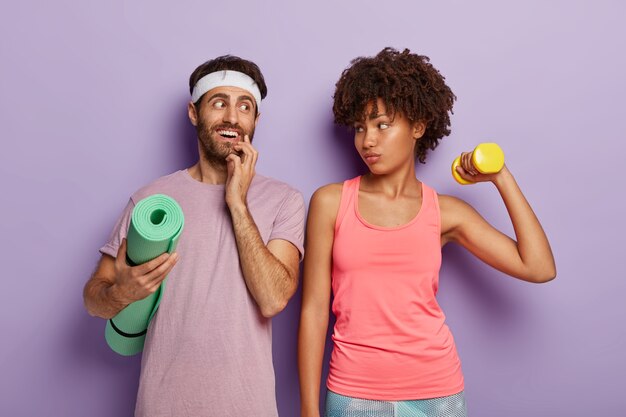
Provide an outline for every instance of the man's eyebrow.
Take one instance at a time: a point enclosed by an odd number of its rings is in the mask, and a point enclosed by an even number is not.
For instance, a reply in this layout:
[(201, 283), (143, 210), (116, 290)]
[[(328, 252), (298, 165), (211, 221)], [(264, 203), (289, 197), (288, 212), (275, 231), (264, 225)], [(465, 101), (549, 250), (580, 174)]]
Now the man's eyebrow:
[(252, 96), (246, 95), (245, 94), (237, 97), (237, 102), (246, 101), (244, 100), (250, 101), (256, 108), (256, 100), (251, 97)]
[(218, 98), (222, 98), (226, 100), (229, 100), (230, 97), (227, 95), (223, 93), (216, 93), (209, 97), (207, 101), (210, 101), (217, 97)]
[(237, 97), (237, 101), (247, 100), (251, 101), (255, 101), (251, 96), (247, 95), (242, 95)]
[[(215, 93), (208, 98), (207, 101), (211, 101), (215, 98), (221, 98), (229, 102), (231, 97), (227, 94), (223, 93)], [(256, 107), (256, 101), (251, 96), (244, 94), (237, 97), (236, 101), (239, 102), (247, 100), (254, 104)]]

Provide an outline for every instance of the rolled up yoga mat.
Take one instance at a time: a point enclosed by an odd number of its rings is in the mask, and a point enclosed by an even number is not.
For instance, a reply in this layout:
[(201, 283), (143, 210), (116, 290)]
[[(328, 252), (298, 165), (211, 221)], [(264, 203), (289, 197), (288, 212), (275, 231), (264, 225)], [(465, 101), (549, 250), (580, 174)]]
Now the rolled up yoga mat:
[[(175, 250), (184, 225), (184, 215), (178, 203), (170, 197), (162, 194), (154, 194), (138, 202), (133, 210), (127, 236), (127, 263), (132, 266), (142, 264), (157, 257), (165, 252), (171, 253)], [(105, 338), (111, 349), (120, 354), (126, 356), (134, 355), (142, 351), (148, 326), (159, 305), (166, 281), (164, 280), (156, 292), (143, 299), (130, 304), (107, 322), (105, 330)]]

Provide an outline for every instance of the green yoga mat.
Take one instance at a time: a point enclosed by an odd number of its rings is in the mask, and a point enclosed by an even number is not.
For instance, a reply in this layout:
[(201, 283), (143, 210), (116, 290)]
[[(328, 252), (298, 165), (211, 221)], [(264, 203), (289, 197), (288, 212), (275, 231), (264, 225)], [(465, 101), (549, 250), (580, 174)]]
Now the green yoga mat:
[[(132, 265), (139, 265), (155, 258), (165, 252), (171, 253), (175, 250), (184, 225), (184, 216), (182, 210), (177, 202), (169, 196), (161, 194), (154, 194), (138, 202), (133, 211), (127, 236), (127, 264)], [(144, 299), (135, 302), (129, 305), (107, 322), (105, 330), (105, 338), (111, 349), (120, 354), (126, 356), (134, 355), (142, 351), (148, 326), (159, 305), (166, 281), (164, 280), (158, 290)]]

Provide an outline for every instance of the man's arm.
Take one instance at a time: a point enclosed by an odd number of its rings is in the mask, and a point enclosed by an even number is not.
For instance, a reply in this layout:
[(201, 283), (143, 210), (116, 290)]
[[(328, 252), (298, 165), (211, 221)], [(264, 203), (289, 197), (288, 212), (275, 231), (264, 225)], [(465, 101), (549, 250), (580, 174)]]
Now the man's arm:
[(143, 264), (131, 267), (126, 262), (126, 239), (123, 239), (118, 251), (116, 259), (106, 254), (102, 256), (96, 270), (85, 286), (83, 294), (85, 307), (90, 315), (108, 319), (113, 317), (129, 304), (142, 299), (155, 292), (176, 263), (179, 255), (165, 253), (154, 259)]
[(257, 303), (263, 316), (268, 318), (274, 316), (284, 309), (288, 301), (296, 291), (298, 280), (299, 253), (297, 248), (290, 242), (280, 239), (271, 240), (266, 246), (263, 241), (256, 225), (247, 207), (247, 192), (255, 174), (255, 166), (258, 156), (257, 152), (251, 145), (247, 134), (243, 141), (234, 146), (235, 150), (241, 152), (241, 156), (232, 154), (227, 157), (228, 178), (226, 184), (225, 199), (230, 211), (239, 254), (240, 263), (245, 281), (249, 291)]
[(258, 229), (246, 207), (239, 207), (230, 210), (239, 254), (239, 258), (246, 285), (259, 307), (263, 316), (268, 318), (276, 315), (286, 307), (288, 301), (296, 291), (298, 282), (299, 250), (291, 243), (281, 239), (271, 240), (266, 247), (262, 240)]

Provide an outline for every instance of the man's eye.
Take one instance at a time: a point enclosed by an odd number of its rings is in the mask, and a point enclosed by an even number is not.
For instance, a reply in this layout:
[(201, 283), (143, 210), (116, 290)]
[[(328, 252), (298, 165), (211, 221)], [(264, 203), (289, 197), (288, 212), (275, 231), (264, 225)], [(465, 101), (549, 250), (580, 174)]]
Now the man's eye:
[(242, 104), (239, 106), (240, 110), (244, 111), (248, 111), (250, 109), (250, 105), (246, 104)]
[(222, 101), (216, 101), (215, 103), (214, 101), (213, 107), (220, 109), (225, 107), (225, 103)]

